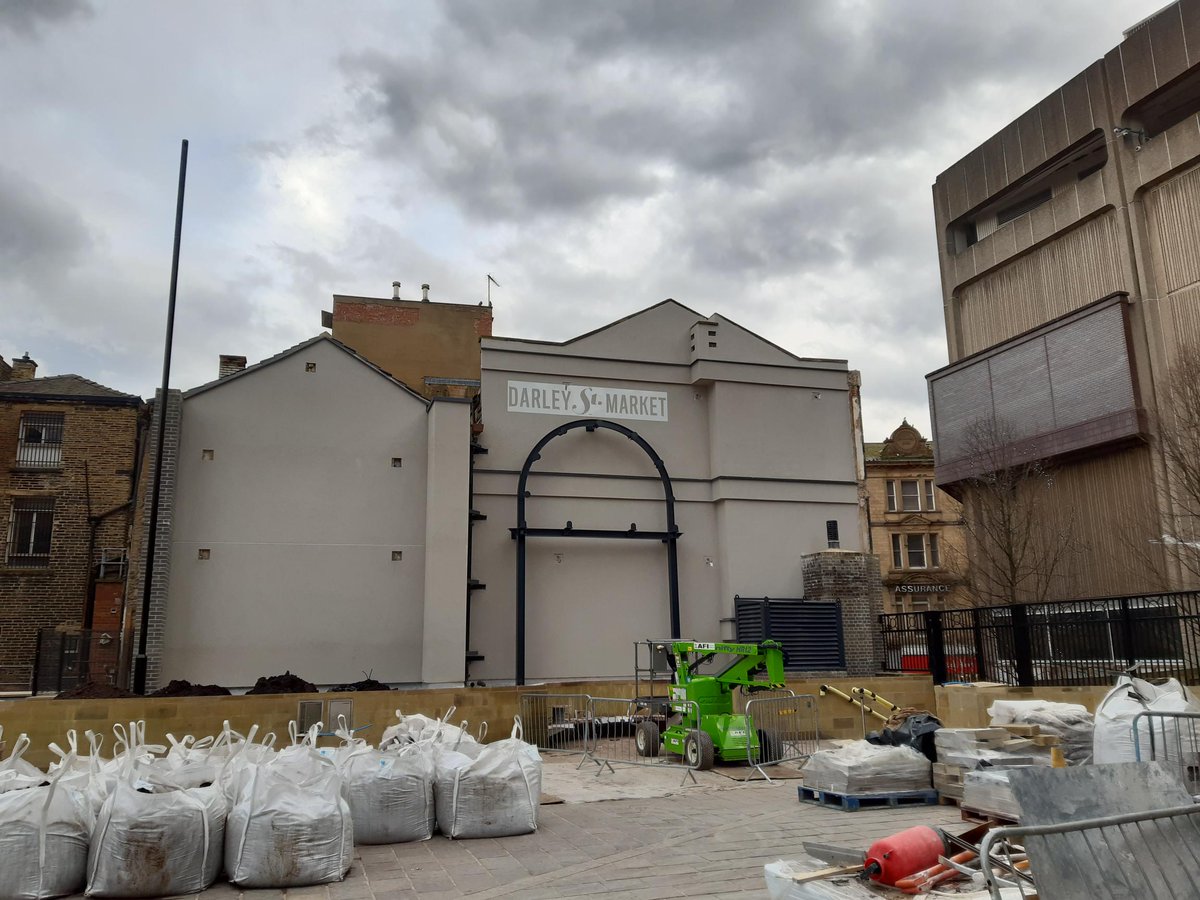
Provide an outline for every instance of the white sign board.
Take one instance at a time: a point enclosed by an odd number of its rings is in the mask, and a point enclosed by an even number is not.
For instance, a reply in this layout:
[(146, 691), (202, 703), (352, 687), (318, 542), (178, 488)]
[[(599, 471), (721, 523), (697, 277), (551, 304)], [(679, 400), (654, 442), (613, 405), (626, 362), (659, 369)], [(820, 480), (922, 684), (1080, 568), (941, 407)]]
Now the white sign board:
[(567, 383), (540, 383), (509, 380), (508, 385), (507, 410), (511, 412), (650, 421), (668, 421), (668, 398), (667, 393)]

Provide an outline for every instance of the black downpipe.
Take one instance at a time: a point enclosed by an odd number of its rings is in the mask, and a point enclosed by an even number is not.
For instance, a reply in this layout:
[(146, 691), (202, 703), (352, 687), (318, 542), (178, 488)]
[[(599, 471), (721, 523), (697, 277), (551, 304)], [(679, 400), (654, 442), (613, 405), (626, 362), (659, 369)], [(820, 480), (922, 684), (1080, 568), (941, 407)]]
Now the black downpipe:
[(177, 289), (177, 284), (186, 178), (188, 142), (185, 138), (181, 145), (181, 150), (173, 251), (160, 400), (156, 409), (158, 434), (156, 443), (149, 527), (143, 570), (143, 590), (138, 647), (134, 663), (134, 692), (143, 696), (146, 691), (147, 669), (147, 647), (159, 506), (167, 408)]

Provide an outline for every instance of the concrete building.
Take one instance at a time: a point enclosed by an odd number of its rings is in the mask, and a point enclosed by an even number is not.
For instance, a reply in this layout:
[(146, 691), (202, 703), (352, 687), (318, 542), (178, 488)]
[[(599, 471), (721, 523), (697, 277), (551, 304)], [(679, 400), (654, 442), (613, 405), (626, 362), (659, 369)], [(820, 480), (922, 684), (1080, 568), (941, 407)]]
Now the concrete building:
[(156, 620), (164, 623), (161, 638), (151, 631), (151, 686), (177, 678), (241, 688), (288, 668), (319, 684), (357, 681), (365, 672), (392, 684), (438, 684), (462, 682), (471, 404), (466, 399), (427, 399), (326, 334), (266, 360), (185, 392), (170, 475), (174, 484), (169, 527), (159, 533), (169, 551), (156, 567), (170, 585), (157, 599)]
[[(495, 682), (523, 674), (530, 681), (563, 677), (626, 676), (633, 667), (633, 641), (671, 635), (673, 584), (681, 633), (699, 640), (736, 637), (735, 597), (799, 598), (805, 595), (802, 556), (834, 547), (848, 556), (864, 550), (859, 495), (861, 452), (857, 375), (841, 360), (799, 358), (720, 315), (707, 317), (669, 299), (603, 328), (561, 343), (489, 337), (482, 341), (481, 453), (476, 454), (473, 478), (472, 581), (469, 647), (474, 652), (469, 678)], [(524, 661), (518, 652), (518, 605), (524, 595)], [(871, 658), (869, 646), (847, 648), (847, 656)], [(527, 498), (518, 487), (528, 462)]]
[(883, 584), (883, 607), (886, 612), (907, 612), (970, 605), (971, 598), (966, 582), (966, 550), (959, 502), (936, 486), (933, 446), (906, 419), (884, 442), (865, 444), (865, 465), (872, 552), (879, 557)]
[(1155, 441), (1174, 364), (1200, 351), (1200, 1), (1183, 0), (1131, 28), (1119, 45), (939, 175), (933, 188), (950, 365), (928, 376), (939, 485), (965, 499), (967, 516), (972, 516), (972, 479), (988, 471), (1047, 459), (1053, 477), (1042, 477), (1074, 543), (1071, 560), (1049, 582), (1049, 597), (1110, 595), (1182, 585), (1187, 574), (1160, 552), (1164, 537), (1192, 532), (1171, 500), (1173, 478)]
[(322, 326), (331, 329), (333, 337), (426, 397), (472, 397), (478, 394), (480, 371), (479, 338), (492, 335), (492, 306), (434, 302), (428, 299), (429, 284), (422, 284), (422, 301), (401, 299), (401, 284), (395, 281), (392, 299), (334, 295), (332, 311), (322, 311)]
[(27, 355), (9, 364), (0, 359), (0, 460), (0, 520), (5, 524), (0, 540), (0, 690), (29, 690), (40, 627), (76, 632), (83, 628), (95, 628), (93, 647), (75, 639), (53, 655), (72, 679), (84, 670), (98, 681), (116, 678), (122, 623), (126, 614), (125, 590), (142, 406), (141, 398), (102, 386), (72, 373), (36, 378), (37, 364)]

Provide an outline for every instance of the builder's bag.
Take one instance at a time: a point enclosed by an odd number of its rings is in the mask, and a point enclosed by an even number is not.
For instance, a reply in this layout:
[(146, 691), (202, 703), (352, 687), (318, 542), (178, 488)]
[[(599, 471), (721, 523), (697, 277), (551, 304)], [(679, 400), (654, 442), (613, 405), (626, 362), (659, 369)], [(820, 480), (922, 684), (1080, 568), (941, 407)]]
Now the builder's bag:
[(226, 814), (224, 799), (216, 785), (191, 788), (174, 783), (162, 768), (139, 763), (133, 757), (105, 801), (94, 828), (88, 860), (87, 895), (106, 897), (157, 897), (199, 892), (212, 885), (220, 871)]
[(435, 794), (438, 827), (441, 832), (451, 838), (483, 838), (524, 834), (536, 831), (541, 791), (542, 763), (536, 747), (521, 740), (522, 726), (518, 717), (510, 738), (483, 746), (475, 757), (450, 749), (440, 749), (435, 756), (436, 771)]
[(434, 788), (434, 762), (429, 747), (419, 744), (406, 744), (391, 750), (376, 750), (364, 745), (350, 752), (341, 760), (342, 794), (350, 809), (356, 841), (360, 844), (384, 844), (427, 840), (432, 837), (435, 825)]
[(275, 888), (296, 887), (340, 881), (352, 865), (354, 834), (349, 807), (341, 795), (341, 778), (334, 763), (318, 754), (313, 744), (321, 725), (316, 725), (305, 742), (286, 747), (265, 762), (245, 765), (238, 773), (225, 838), (225, 870), (231, 882), (246, 888)]
[(83, 790), (73, 784), (81, 778), (63, 769), (49, 783), (0, 793), (0, 896), (9, 900), (40, 900), (79, 893), (85, 883), (89, 842), (93, 821), (92, 809)]

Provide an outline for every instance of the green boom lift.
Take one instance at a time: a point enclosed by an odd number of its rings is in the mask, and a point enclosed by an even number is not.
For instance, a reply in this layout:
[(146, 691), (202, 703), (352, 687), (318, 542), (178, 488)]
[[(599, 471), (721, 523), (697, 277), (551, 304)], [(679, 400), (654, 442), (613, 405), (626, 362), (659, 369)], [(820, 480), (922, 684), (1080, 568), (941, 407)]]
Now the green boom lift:
[(657, 646), (668, 653), (674, 675), (670, 695), (670, 716), (662, 733), (654, 720), (639, 722), (635, 734), (636, 748), (639, 755), (648, 757), (657, 756), (663, 746), (669, 752), (683, 756), (690, 766), (703, 770), (711, 769), (715, 762), (748, 762), (750, 749), (763, 750), (759, 757), (772, 759), (776, 737), (766, 732), (749, 734), (746, 717), (733, 713), (733, 689), (738, 686), (748, 691), (782, 689), (785, 685), (783, 652), (780, 643), (768, 640), (758, 644), (681, 641), (665, 642)]

